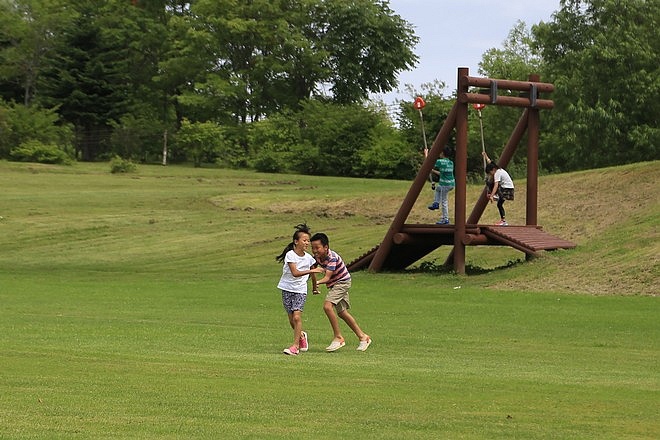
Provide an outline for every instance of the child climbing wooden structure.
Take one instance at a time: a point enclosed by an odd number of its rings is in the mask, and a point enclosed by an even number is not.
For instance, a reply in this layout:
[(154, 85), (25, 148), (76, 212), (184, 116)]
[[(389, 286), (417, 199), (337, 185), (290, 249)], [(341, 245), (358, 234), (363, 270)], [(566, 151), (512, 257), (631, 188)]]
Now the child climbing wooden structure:
[[(453, 264), (455, 273), (465, 274), (465, 248), (469, 245), (488, 245), (511, 246), (525, 253), (528, 257), (538, 255), (539, 251), (575, 247), (575, 243), (547, 234), (537, 223), (539, 113), (540, 109), (553, 109), (553, 100), (539, 98), (541, 93), (550, 93), (555, 89), (553, 84), (539, 82), (538, 76), (532, 74), (528, 81), (519, 81), (471, 77), (467, 68), (458, 68), (457, 100), (445, 121), (385, 236), (380, 244), (349, 264), (349, 271), (367, 268), (374, 273), (386, 269), (403, 269), (444, 244), (454, 246), (445, 264)], [(468, 109), (469, 104), (484, 104), (525, 108), (498, 161), (499, 166), (506, 168), (523, 136), (527, 132), (527, 169), (526, 224), (518, 226), (494, 226), (477, 224), (488, 203), (484, 191), (478, 199), (470, 215), (466, 219), (466, 205)], [(405, 224), (441, 150), (447, 143), (454, 128), (456, 132), (455, 181), (455, 225)], [(498, 95), (500, 90), (522, 91), (522, 96), (512, 96)], [(470, 93), (471, 86), (479, 89), (477, 93)]]

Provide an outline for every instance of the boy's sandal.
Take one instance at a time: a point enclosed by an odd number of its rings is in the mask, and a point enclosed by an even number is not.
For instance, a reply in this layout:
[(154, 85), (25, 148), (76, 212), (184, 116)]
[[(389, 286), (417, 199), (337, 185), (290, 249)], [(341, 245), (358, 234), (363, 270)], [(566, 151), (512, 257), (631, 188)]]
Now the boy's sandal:
[(368, 338), (360, 342), (357, 348), (358, 351), (366, 351), (372, 342), (372, 340), (370, 337), (366, 337)]
[(335, 351), (344, 346), (345, 346), (345, 342), (342, 338), (342, 340), (333, 340), (331, 344), (327, 347), (326, 346), (326, 351), (331, 352)]

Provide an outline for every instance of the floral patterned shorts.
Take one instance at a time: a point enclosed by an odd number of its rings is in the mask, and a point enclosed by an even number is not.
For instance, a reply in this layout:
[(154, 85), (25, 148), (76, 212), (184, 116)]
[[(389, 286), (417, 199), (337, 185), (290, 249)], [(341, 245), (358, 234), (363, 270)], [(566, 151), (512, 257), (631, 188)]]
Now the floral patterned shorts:
[(282, 290), (282, 301), (284, 308), (287, 313), (292, 313), (297, 310), (299, 311), (303, 311), (306, 300), (307, 293), (299, 293)]

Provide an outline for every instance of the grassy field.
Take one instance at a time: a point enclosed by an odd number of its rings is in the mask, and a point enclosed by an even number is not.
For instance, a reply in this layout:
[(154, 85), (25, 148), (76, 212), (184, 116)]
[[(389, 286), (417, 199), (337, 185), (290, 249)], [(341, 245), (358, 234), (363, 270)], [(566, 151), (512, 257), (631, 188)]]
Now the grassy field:
[[(656, 162), (541, 178), (539, 221), (547, 231), (579, 243), (575, 250), (550, 253), (526, 263), (521, 253), (505, 248), (468, 248), (469, 277), (413, 268), (405, 273), (354, 273), (353, 313), (375, 342), (366, 353), (356, 352), (357, 338), (347, 333), (347, 346), (335, 354), (323, 352), (332, 337), (318, 297), (309, 297), (303, 319), (312, 344), (309, 353), (293, 358), (280, 354), (292, 337), (275, 287), (282, 267), (273, 260), (290, 239), (293, 225), (302, 221), (330, 236), (331, 246), (350, 261), (380, 242), (410, 182), (263, 174), (227, 170), (143, 166), (133, 175), (110, 175), (108, 164), (78, 164), (68, 167), (0, 162), (0, 305), (0, 438), (216, 438), (497, 439), (646, 439), (660, 438), (660, 310), (658, 304), (660, 189)], [(517, 181), (517, 200), (507, 207), (511, 223), (524, 221), (524, 182)], [(431, 223), (435, 218), (425, 207), (432, 195), (430, 189), (417, 203), (409, 221)], [(429, 255), (427, 262), (443, 262), (446, 248)], [(496, 220), (496, 208), (489, 206), (484, 221)], [(470, 187), (469, 197), (476, 197), (480, 187)]]

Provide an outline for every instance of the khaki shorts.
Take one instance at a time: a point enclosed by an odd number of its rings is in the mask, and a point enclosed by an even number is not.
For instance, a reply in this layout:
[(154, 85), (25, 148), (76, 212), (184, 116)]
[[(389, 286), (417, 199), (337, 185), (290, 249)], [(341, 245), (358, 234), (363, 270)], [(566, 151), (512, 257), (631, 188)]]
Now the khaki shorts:
[(349, 290), (352, 284), (350, 280), (335, 283), (328, 291), (325, 300), (331, 302), (334, 306), (337, 313), (340, 313), (345, 310), (350, 309)]

